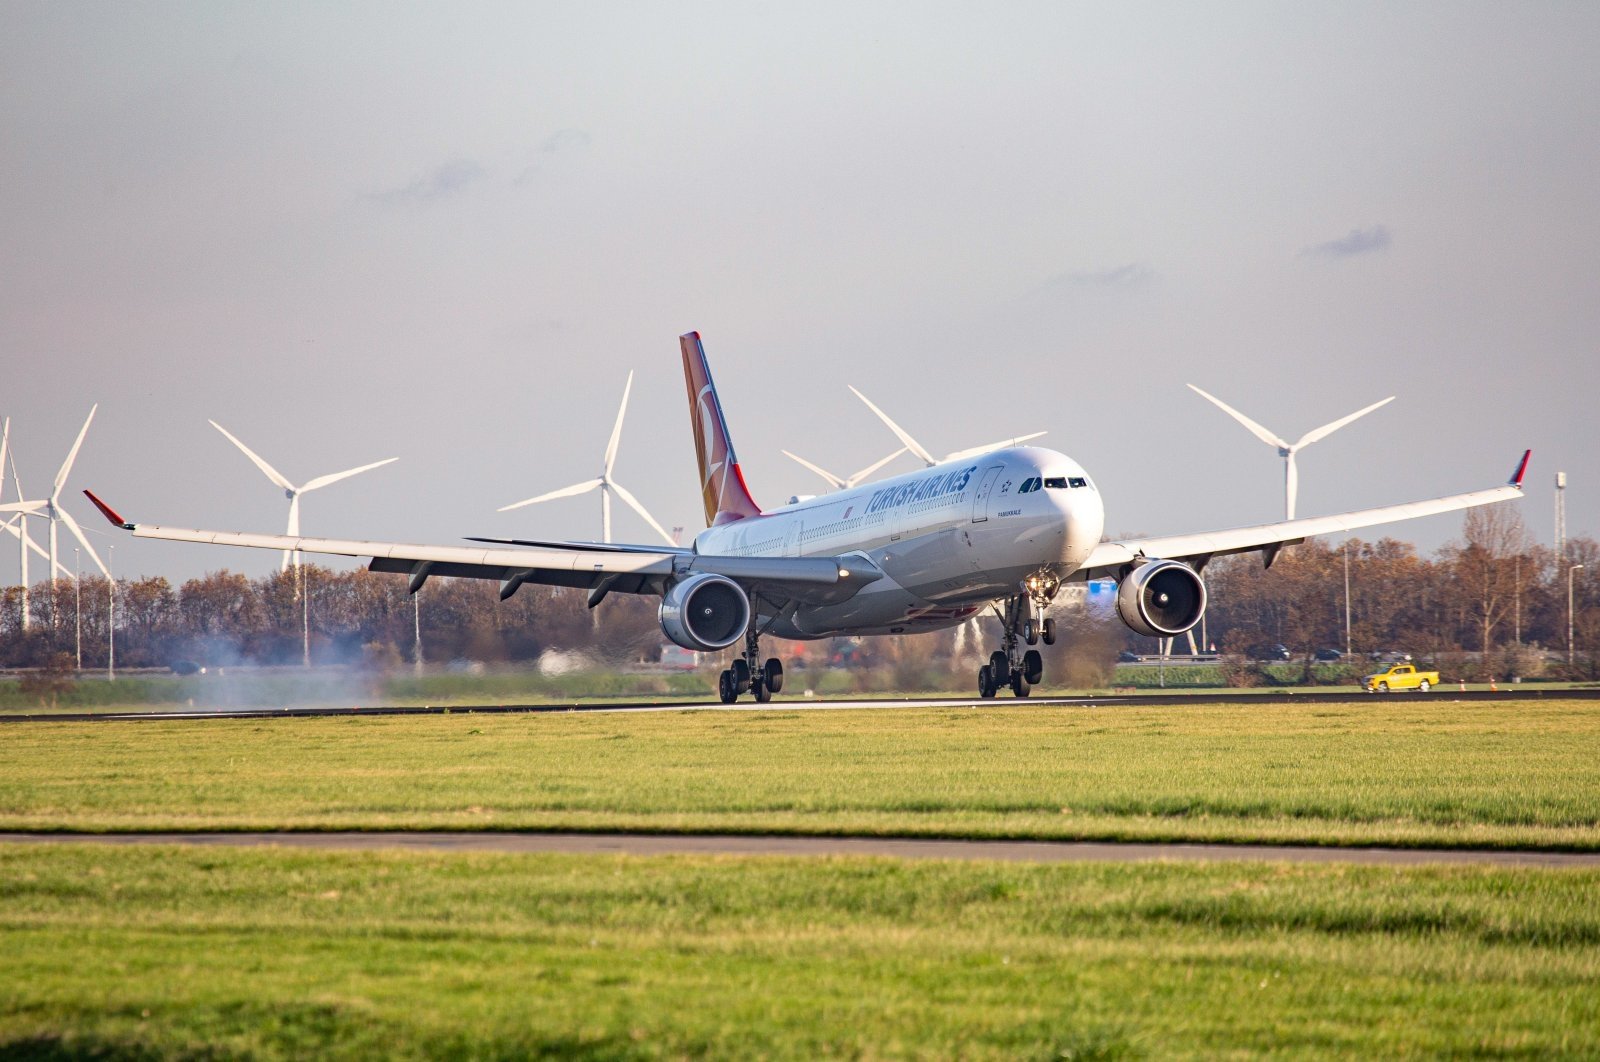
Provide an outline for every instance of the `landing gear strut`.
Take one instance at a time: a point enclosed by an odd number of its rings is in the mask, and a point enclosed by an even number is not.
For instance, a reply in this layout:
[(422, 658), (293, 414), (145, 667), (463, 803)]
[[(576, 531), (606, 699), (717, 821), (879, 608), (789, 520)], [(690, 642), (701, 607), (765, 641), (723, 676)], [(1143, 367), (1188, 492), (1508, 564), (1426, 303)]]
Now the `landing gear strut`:
[(1020, 585), (1019, 592), (1006, 598), (994, 609), (1002, 624), (1002, 645), (978, 671), (978, 688), (980, 697), (993, 698), (999, 690), (1008, 686), (1016, 697), (1028, 698), (1032, 687), (1042, 681), (1043, 671), (1042, 655), (1035, 649), (1021, 650), (1020, 644), (1032, 646), (1042, 640), (1047, 646), (1055, 643), (1055, 621), (1042, 615), (1060, 587), (1060, 579), (1048, 573), (1031, 577)]
[(747, 691), (751, 691), (757, 703), (766, 703), (782, 689), (784, 678), (781, 660), (775, 656), (762, 663), (759, 651), (759, 629), (753, 615), (746, 631), (744, 654), (719, 676), (718, 692), (721, 703), (730, 704)]

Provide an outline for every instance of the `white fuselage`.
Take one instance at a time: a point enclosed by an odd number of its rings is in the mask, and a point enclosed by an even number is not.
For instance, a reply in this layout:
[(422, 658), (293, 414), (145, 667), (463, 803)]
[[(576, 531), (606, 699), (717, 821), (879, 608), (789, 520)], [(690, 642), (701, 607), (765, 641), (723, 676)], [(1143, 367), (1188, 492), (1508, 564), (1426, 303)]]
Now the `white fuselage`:
[(759, 615), (774, 620), (769, 632), (785, 639), (929, 631), (959, 624), (998, 597), (1014, 594), (1029, 576), (1048, 574), (1063, 582), (1082, 565), (1102, 537), (1105, 510), (1096, 488), (1081, 466), (1061, 453), (1038, 447), (1011, 447), (797, 503), (761, 515), (709, 528), (695, 539), (698, 553), (739, 556), (836, 556), (863, 552), (885, 575), (842, 604), (779, 609), (756, 594), (752, 603)]

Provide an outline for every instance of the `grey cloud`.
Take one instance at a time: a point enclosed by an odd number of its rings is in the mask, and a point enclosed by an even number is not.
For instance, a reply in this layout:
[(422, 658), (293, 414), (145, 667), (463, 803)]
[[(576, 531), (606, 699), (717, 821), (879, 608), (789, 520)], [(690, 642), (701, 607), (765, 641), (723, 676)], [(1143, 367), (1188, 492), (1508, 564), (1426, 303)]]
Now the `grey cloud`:
[(585, 147), (591, 142), (590, 136), (581, 129), (571, 128), (564, 128), (552, 134), (541, 144), (538, 150), (542, 153), (553, 153), (561, 150)]
[(1391, 235), (1385, 226), (1378, 224), (1366, 229), (1353, 229), (1345, 237), (1308, 247), (1300, 253), (1305, 256), (1340, 258), (1386, 250), (1391, 244)]
[(1063, 283), (1079, 287), (1126, 288), (1138, 286), (1145, 283), (1155, 275), (1150, 268), (1140, 263), (1130, 263), (1125, 265), (1107, 270), (1071, 272), (1058, 277), (1054, 283)]
[(473, 184), (486, 178), (488, 172), (478, 163), (465, 159), (450, 160), (406, 185), (391, 189), (367, 194), (364, 198), (371, 201), (393, 205), (417, 205), (426, 204), (459, 194)]
[[(573, 128), (565, 128), (555, 132), (545, 139), (536, 150), (539, 155), (549, 155), (564, 151), (580, 149), (591, 144), (591, 137), (581, 129)], [(523, 169), (513, 180), (513, 186), (522, 187), (532, 183), (540, 178), (544, 172), (541, 165), (530, 165)]]

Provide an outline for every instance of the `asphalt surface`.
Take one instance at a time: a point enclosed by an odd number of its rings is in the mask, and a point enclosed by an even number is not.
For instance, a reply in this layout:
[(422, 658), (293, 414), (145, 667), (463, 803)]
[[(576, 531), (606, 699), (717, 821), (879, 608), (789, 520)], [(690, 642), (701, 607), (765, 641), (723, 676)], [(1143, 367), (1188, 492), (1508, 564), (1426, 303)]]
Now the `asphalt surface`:
[(1072, 698), (1034, 697), (1020, 701), (1006, 694), (989, 701), (974, 697), (887, 698), (843, 700), (780, 696), (768, 704), (757, 704), (746, 698), (732, 705), (721, 705), (708, 693), (704, 699), (615, 703), (553, 704), (490, 704), (442, 707), (396, 706), (296, 706), (236, 708), (217, 707), (177, 710), (109, 712), (51, 712), (0, 714), (0, 724), (51, 722), (122, 722), (368, 716), (433, 715), (456, 713), (500, 713), (623, 712), (699, 710), (736, 711), (876, 709), (935, 707), (1006, 707), (1014, 705), (1039, 705), (1056, 707), (1244, 704), (1288, 701), (1315, 704), (1378, 703), (1388, 699), (1400, 704), (1413, 697), (1466, 702), (1487, 702), (1538, 699), (1600, 700), (1600, 688), (1552, 690), (1531, 686), (1510, 686), (1498, 691), (1453, 691), (1444, 686), (1429, 693), (1366, 694), (1356, 691), (1325, 693), (1254, 693), (1224, 690), (1158, 694), (1126, 694)]
[(0, 843), (126, 845), (176, 844), (196, 846), (304, 848), (322, 850), (369, 850), (392, 849), (434, 852), (567, 853), (649, 856), (682, 854), (747, 856), (886, 857), (909, 859), (983, 860), (1036, 863), (1183, 861), (1251, 861), (1398, 866), (1453, 864), (1459, 865), (1600, 868), (1600, 853), (1467, 849), (1442, 850), (1356, 847), (961, 840), (858, 837), (810, 837), (759, 835), (378, 831), (372, 832), (60, 833), (0, 833)]

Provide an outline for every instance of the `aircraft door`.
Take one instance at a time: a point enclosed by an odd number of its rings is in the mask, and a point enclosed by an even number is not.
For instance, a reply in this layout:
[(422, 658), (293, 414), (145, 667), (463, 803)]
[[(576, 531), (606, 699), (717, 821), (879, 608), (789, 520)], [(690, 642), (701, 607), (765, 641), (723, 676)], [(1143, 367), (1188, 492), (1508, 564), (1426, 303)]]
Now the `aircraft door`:
[(801, 549), (800, 544), (803, 531), (803, 524), (797, 519), (787, 532), (784, 544), (783, 555), (790, 557), (797, 557), (801, 555)]
[(972, 523), (983, 522), (988, 519), (988, 507), (994, 484), (1005, 466), (996, 465), (986, 469), (982, 475), (974, 497), (972, 515)]

